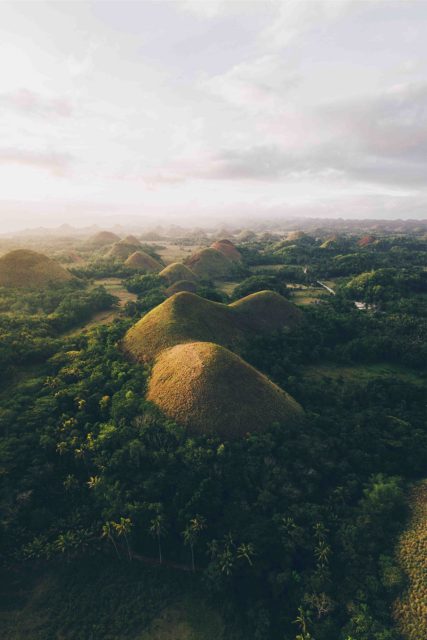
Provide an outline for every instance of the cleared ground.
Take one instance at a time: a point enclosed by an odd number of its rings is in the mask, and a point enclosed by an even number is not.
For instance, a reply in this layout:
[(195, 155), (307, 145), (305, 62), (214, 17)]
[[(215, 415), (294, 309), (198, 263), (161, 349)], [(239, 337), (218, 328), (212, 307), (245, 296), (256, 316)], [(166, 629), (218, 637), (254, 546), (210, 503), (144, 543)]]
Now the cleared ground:
[(203, 247), (199, 244), (185, 245), (177, 244), (173, 242), (164, 241), (152, 242), (144, 242), (143, 244), (152, 246), (161, 258), (164, 264), (167, 265), (174, 262), (180, 262)]
[(335, 380), (342, 378), (348, 381), (355, 381), (365, 382), (377, 378), (395, 377), (407, 382), (419, 385), (425, 385), (427, 381), (423, 380), (418, 373), (406, 368), (387, 364), (358, 365), (352, 366), (340, 366), (330, 363), (304, 367), (303, 371), (305, 377), (318, 378), (329, 378)]

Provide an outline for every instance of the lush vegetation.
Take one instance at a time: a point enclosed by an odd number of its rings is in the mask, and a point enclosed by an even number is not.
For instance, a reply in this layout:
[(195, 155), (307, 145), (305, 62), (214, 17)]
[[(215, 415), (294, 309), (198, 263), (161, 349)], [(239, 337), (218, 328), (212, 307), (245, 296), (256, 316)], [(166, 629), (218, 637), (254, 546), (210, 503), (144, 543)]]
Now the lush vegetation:
[[(415, 534), (408, 533), (397, 556), (396, 545), (408, 519), (408, 491), (425, 473), (427, 438), (425, 418), (427, 331), (424, 276), (419, 267), (426, 254), (426, 245), (411, 237), (381, 239), (360, 248), (356, 239), (328, 243), (303, 236), (283, 245), (275, 240), (251, 241), (240, 247), (244, 260), (235, 297), (268, 287), (292, 295), (286, 285), (324, 278), (340, 265), (337, 295), (304, 310), (304, 322), (289, 330), (248, 336), (242, 356), (293, 396), (304, 408), (308, 417), (302, 425), (274, 425), (235, 441), (213, 435), (192, 435), (163, 416), (146, 398), (150, 368), (127, 360), (120, 343), (135, 318), (164, 300), (164, 283), (160, 277), (123, 274), (125, 285), (138, 296), (116, 321), (85, 333), (64, 331), (115, 302), (104, 290), (75, 284), (31, 293), (0, 292), (1, 360), (6, 363), (0, 389), (0, 537), (3, 571), (15, 573), (12, 587), (0, 608), (0, 626), (4, 637), (46, 639), (139, 638), (163, 609), (184, 594), (211, 604), (224, 622), (219, 632), (194, 637), (247, 640), (420, 640), (422, 631), (408, 615), (403, 595), (407, 573), (415, 586), (410, 595), (414, 611), (426, 606), (417, 561), (408, 555)], [(381, 363), (389, 373), (351, 378), (347, 372)], [(380, 308), (360, 312), (353, 303), (357, 298), (378, 304)], [(266, 275), (250, 271), (254, 265), (282, 265)], [(326, 364), (338, 374), (329, 377), (322, 368)], [(222, 295), (210, 284), (211, 294)], [(398, 612), (400, 627), (392, 616)]]

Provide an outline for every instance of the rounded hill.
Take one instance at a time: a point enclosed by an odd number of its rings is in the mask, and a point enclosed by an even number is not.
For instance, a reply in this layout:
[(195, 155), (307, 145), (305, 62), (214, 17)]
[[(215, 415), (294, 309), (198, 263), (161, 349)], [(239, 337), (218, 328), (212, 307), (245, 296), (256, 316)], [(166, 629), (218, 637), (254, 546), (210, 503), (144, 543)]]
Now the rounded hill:
[(175, 282), (166, 289), (165, 292), (167, 296), (171, 296), (177, 293), (182, 292), (188, 292), (195, 293), (197, 289), (197, 285), (194, 281), (184, 280), (180, 280)]
[(184, 280), (189, 281), (197, 281), (197, 276), (190, 270), (192, 269), (181, 263), (175, 262), (170, 264), (161, 271), (159, 275), (167, 280), (167, 282), (171, 285), (178, 281)]
[(127, 244), (135, 246), (140, 246), (141, 243), (140, 242), (134, 235), (128, 235), (120, 241), (120, 243), (125, 244)]
[(292, 327), (297, 326), (303, 320), (303, 314), (301, 310), (278, 293), (270, 290), (265, 290), (253, 293), (229, 305), (232, 308), (239, 314), (242, 321), (246, 326), (254, 330), (274, 331), (283, 326)]
[(124, 264), (129, 267), (141, 270), (147, 272), (153, 272), (157, 273), (162, 269), (162, 265), (150, 255), (143, 251), (135, 251), (126, 259)]
[(100, 248), (109, 245), (113, 244), (120, 241), (120, 237), (114, 233), (109, 231), (101, 231), (87, 239), (86, 244), (95, 248)]
[(115, 243), (106, 254), (106, 257), (117, 260), (124, 261), (131, 255), (137, 251), (140, 245), (129, 244), (122, 241)]
[(0, 258), (0, 286), (20, 288), (38, 288), (46, 286), (52, 283), (63, 283), (75, 279), (72, 275), (58, 263), (43, 254), (30, 250), (19, 249), (9, 252)]
[(302, 418), (304, 413), (301, 407), (294, 399), (263, 375), (235, 354), (221, 346), (207, 342), (194, 342), (175, 346), (162, 352), (155, 362), (149, 383), (147, 399), (154, 403), (167, 417), (184, 426), (193, 434), (213, 434), (229, 439), (241, 437), (248, 433), (264, 430), (276, 422), (284, 426), (297, 424)]
[(162, 350), (181, 343), (199, 341), (213, 341), (231, 347), (240, 341), (242, 337), (241, 332), (233, 320), (233, 314), (227, 305), (210, 301), (188, 292), (181, 292), (173, 295), (148, 313), (132, 327), (128, 331), (124, 337), (123, 344), (125, 351), (138, 361), (152, 361)]
[(211, 248), (215, 249), (220, 252), (224, 254), (227, 258), (233, 262), (241, 262), (242, 258), (242, 255), (231, 241), (227, 239), (216, 241), (211, 245)]
[(224, 277), (231, 273), (233, 264), (222, 252), (212, 248), (206, 248), (197, 252), (188, 258), (186, 262), (187, 265), (199, 278), (207, 280)]
[(284, 326), (293, 327), (302, 319), (302, 312), (275, 292), (258, 292), (229, 305), (211, 301), (188, 292), (176, 293), (148, 313), (126, 332), (123, 342), (123, 348), (134, 359), (145, 362), (152, 361), (162, 350), (181, 343), (199, 341), (214, 342), (237, 351), (252, 332), (277, 330)]

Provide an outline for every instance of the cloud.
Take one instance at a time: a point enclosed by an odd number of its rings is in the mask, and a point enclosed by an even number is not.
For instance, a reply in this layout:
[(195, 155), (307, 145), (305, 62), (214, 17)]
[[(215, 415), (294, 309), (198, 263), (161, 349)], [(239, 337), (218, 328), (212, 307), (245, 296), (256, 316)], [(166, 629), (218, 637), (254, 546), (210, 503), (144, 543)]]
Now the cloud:
[(183, 11), (190, 13), (198, 17), (206, 19), (211, 19), (216, 18), (225, 13), (229, 12), (231, 3), (227, 3), (226, 0), (179, 0), (176, 4), (177, 7)]
[(351, 0), (288, 0), (273, 3), (277, 6), (277, 16), (268, 27), (262, 31), (259, 37), (261, 46), (266, 47), (271, 50), (283, 49), (296, 41), (304, 34), (315, 29), (325, 28), (339, 19), (358, 4)]
[[(209, 156), (203, 163), (203, 169), (195, 167), (194, 176), (217, 180), (247, 180), (266, 181), (310, 179), (317, 180), (326, 178), (335, 182), (345, 179), (379, 185), (391, 185), (399, 188), (424, 186), (427, 169), (427, 84), (394, 86), (380, 93), (362, 98), (323, 104), (303, 110), (294, 118), (299, 140), (295, 145), (295, 137), (287, 136), (277, 137), (277, 142), (225, 148)], [(291, 128), (292, 124), (282, 122), (279, 112), (273, 126), (278, 130)], [(269, 128), (270, 120), (267, 116), (264, 127)], [(244, 90), (238, 97), (244, 97)]]
[(281, 57), (276, 55), (266, 55), (253, 60), (237, 64), (223, 74), (214, 76), (202, 82), (202, 88), (236, 106), (245, 108), (250, 111), (269, 110), (279, 110), (283, 107), (284, 99), (299, 82), (299, 77)]
[(424, 164), (427, 158), (427, 83), (421, 84), (410, 84), (394, 86), (374, 96), (324, 106), (319, 109), (318, 120), (326, 121), (327, 126), (336, 130), (337, 134), (345, 135), (353, 147), (380, 157), (405, 159), (410, 162), (420, 162)]
[(0, 164), (18, 164), (46, 170), (57, 176), (63, 177), (69, 169), (74, 159), (70, 155), (61, 153), (46, 151), (47, 152), (19, 149), (4, 149), (0, 148)]
[(0, 108), (12, 110), (21, 113), (46, 117), (58, 116), (59, 117), (69, 117), (72, 112), (72, 106), (69, 100), (65, 98), (49, 98), (27, 89), (23, 88), (16, 91), (7, 93), (0, 94)]

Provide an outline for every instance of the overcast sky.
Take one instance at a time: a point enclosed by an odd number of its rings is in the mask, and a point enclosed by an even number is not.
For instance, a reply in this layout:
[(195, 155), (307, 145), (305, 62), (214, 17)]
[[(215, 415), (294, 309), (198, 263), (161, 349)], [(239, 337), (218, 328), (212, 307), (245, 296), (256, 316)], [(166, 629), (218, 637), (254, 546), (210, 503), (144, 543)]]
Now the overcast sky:
[(0, 2), (0, 229), (67, 222), (81, 224), (96, 221), (100, 215), (137, 215), (203, 223), (211, 217), (233, 221), (252, 216), (295, 215), (390, 218), (427, 218), (427, 2), (376, 0), (225, 2), (176, 0), (172, 2), (19, 2)]

